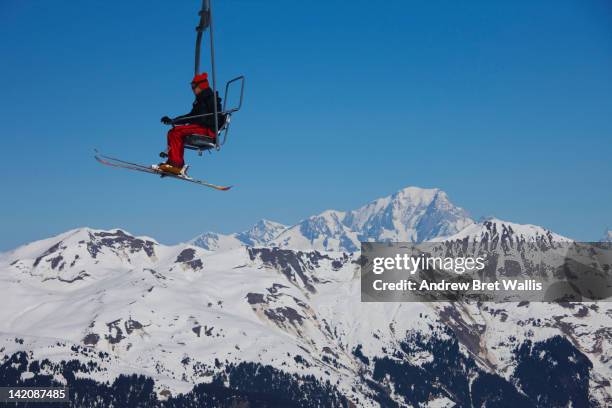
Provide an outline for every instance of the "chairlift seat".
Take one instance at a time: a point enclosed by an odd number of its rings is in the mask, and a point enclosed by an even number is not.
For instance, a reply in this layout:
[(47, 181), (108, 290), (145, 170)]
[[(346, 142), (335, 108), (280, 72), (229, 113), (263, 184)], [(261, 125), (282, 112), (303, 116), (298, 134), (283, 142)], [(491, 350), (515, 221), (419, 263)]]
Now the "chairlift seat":
[[(186, 149), (196, 150), (200, 153), (205, 150), (215, 149), (217, 146), (215, 138), (208, 135), (196, 134), (190, 134), (184, 137), (184, 145)], [(231, 114), (227, 114), (225, 123), (219, 130), (216, 137), (221, 137), (224, 131), (227, 135), (227, 132), (231, 118)]]
[(216, 147), (216, 143), (215, 138), (207, 135), (195, 134), (191, 134), (184, 137), (185, 148), (193, 150), (204, 150), (213, 149)]

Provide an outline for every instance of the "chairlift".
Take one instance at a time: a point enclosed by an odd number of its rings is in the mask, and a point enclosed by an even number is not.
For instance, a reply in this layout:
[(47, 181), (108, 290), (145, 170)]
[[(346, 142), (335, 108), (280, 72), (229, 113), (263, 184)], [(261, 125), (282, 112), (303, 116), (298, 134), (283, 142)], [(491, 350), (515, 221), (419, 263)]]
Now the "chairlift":
[[(197, 134), (193, 134), (185, 136), (185, 148), (197, 151), (201, 157), (203, 151), (209, 151), (213, 149), (219, 151), (227, 141), (231, 120), (232, 114), (239, 111), (242, 107), (244, 92), (245, 77), (241, 75), (226, 82), (222, 108), (222, 112), (217, 112), (217, 103), (214, 103), (214, 113), (192, 116), (184, 119), (214, 115), (214, 130), (216, 138), (205, 135)], [(200, 74), (201, 48), (202, 38), (206, 30), (209, 29), (209, 41), (211, 68), (212, 84), (213, 95), (217, 96), (215, 56), (213, 26), (213, 17), (211, 0), (202, 0), (202, 7), (199, 13), (200, 21), (196, 29), (195, 59), (194, 76)], [(227, 102), (230, 89), (236, 86), (240, 86), (240, 94), (237, 106), (228, 109)], [(218, 121), (218, 114), (224, 114), (226, 119), (224, 125), (219, 128)]]

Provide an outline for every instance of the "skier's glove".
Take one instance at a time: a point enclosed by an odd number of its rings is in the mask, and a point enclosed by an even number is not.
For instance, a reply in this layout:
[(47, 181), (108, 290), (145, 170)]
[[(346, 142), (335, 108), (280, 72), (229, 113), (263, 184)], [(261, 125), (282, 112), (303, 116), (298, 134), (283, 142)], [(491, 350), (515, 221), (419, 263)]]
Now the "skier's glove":
[(161, 122), (166, 125), (171, 125), (173, 122), (174, 121), (170, 118), (171, 117), (165, 116), (161, 118)]

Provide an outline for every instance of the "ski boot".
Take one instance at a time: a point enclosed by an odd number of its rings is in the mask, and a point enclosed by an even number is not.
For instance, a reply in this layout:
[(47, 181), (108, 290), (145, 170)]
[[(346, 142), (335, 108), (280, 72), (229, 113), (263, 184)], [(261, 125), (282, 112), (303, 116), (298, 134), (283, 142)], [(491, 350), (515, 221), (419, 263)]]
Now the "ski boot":
[(170, 164), (164, 162), (157, 165), (153, 165), (152, 167), (155, 171), (156, 170), (160, 171), (164, 173), (167, 173), (182, 177), (188, 177), (187, 175), (187, 171), (189, 167), (188, 165), (184, 165), (182, 168), (174, 166)]

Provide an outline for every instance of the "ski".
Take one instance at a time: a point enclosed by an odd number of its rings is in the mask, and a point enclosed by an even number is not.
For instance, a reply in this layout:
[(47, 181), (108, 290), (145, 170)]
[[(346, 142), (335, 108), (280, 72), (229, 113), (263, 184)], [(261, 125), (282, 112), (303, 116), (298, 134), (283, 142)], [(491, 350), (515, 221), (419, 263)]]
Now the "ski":
[(152, 174), (158, 175), (162, 177), (169, 177), (189, 182), (222, 191), (227, 191), (233, 186), (221, 186), (209, 183), (205, 181), (182, 175), (177, 175), (159, 170), (152, 167), (126, 161), (101, 154), (98, 150), (95, 150), (95, 159), (100, 163), (107, 166), (142, 172)]

